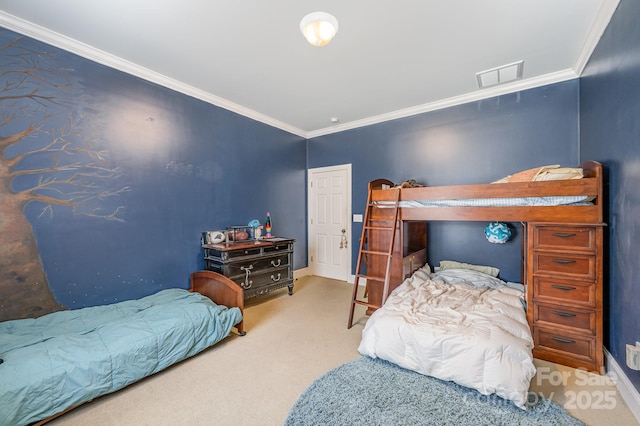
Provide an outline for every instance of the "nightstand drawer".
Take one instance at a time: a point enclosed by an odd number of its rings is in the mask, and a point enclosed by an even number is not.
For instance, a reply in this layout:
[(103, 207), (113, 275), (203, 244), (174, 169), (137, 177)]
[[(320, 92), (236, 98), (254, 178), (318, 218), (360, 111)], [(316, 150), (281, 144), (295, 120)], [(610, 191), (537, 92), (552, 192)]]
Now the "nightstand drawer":
[(584, 281), (565, 280), (552, 278), (534, 277), (533, 286), (533, 295), (535, 300), (580, 306), (595, 307), (596, 301), (596, 286), (594, 282)]
[(540, 226), (535, 228), (533, 238), (533, 242), (535, 249), (570, 251), (582, 251), (592, 253), (596, 250), (596, 227), (578, 227), (564, 226), (560, 227), (546, 226)]
[(546, 325), (550, 327), (563, 327), (572, 328), (576, 332), (593, 334), (595, 330), (595, 322), (596, 316), (594, 310), (574, 309), (565, 306), (553, 305), (548, 305), (536, 303), (533, 307), (533, 313), (534, 325)]
[(564, 275), (570, 277), (587, 280), (595, 280), (596, 276), (596, 258), (593, 256), (573, 254), (557, 253), (545, 253), (534, 253), (533, 260), (533, 273), (536, 274)]
[(590, 361), (594, 359), (595, 351), (595, 339), (593, 338), (578, 336), (569, 333), (559, 332), (557, 333), (549, 330), (538, 328), (534, 328), (534, 340), (536, 344), (534, 351), (534, 356), (537, 356), (536, 352), (549, 352), (556, 355), (580, 359), (584, 361)]

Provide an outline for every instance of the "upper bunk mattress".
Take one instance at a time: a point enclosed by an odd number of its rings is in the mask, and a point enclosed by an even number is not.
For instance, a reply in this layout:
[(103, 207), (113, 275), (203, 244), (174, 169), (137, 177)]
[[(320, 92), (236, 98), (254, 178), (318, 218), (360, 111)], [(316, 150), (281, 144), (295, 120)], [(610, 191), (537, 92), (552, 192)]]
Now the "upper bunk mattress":
[[(592, 205), (589, 201), (590, 197), (586, 196), (553, 196), (549, 197), (532, 197), (510, 198), (484, 198), (462, 199), (438, 200), (412, 200), (400, 201), (399, 207), (404, 208), (446, 207), (505, 207), (550, 206), (573, 205)], [(379, 207), (391, 207), (396, 204), (392, 201), (373, 201)]]

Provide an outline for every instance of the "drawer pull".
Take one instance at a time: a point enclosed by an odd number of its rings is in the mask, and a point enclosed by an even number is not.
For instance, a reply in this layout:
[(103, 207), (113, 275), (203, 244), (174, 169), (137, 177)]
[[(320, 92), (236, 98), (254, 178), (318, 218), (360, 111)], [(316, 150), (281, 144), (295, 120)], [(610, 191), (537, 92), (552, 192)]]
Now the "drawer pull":
[(271, 275), (271, 278), (273, 282), (276, 282), (280, 280), (281, 278), (281, 273), (278, 273), (277, 277), (274, 277), (274, 275)]
[(565, 259), (553, 259), (554, 262), (562, 264), (568, 264), (577, 262), (575, 260)]
[(571, 344), (575, 344), (577, 342), (574, 340), (569, 339), (553, 336), (551, 338), (556, 341), (563, 343)]
[(553, 236), (564, 238), (573, 237), (577, 234), (573, 233), (553, 233)]
[(283, 260), (279, 258), (278, 260), (277, 258), (277, 264), (275, 260), (271, 260), (271, 262), (270, 262), (273, 267), (277, 267), (281, 265), (281, 260)]
[(576, 315), (572, 313), (563, 312), (559, 311), (553, 311), (551, 312), (559, 316), (566, 317), (575, 317)]
[(252, 280), (249, 279), (249, 277), (253, 268), (252, 264), (247, 267), (243, 266), (240, 267), (241, 270), (245, 272), (245, 278), (244, 283), (240, 286), (244, 289), (249, 289), (252, 285)]
[(576, 288), (574, 287), (558, 285), (552, 285), (553, 288), (560, 290), (567, 291), (576, 290)]

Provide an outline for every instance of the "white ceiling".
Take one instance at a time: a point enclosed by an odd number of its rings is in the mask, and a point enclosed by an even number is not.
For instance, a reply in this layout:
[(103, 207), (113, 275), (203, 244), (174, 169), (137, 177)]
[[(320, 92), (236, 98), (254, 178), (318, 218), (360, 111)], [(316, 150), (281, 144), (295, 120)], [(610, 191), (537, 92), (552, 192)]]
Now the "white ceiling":
[[(312, 137), (506, 93), (578, 77), (620, 0), (309, 0), (0, 0), (0, 26), (28, 35), (96, 61), (158, 83), (304, 137)], [(309, 45), (299, 31), (299, 21), (306, 13), (319, 10), (334, 14), (341, 28), (330, 45), (320, 48)], [(520, 60), (524, 61), (523, 81), (479, 90), (475, 73)], [(337, 124), (330, 123), (333, 116), (340, 120)]]

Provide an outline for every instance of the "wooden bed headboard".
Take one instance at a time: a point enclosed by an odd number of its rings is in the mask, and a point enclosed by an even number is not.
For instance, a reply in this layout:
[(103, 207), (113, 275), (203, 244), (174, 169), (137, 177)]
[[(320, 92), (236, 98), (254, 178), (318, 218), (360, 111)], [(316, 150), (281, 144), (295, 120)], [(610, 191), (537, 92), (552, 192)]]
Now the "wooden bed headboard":
[[(603, 223), (602, 199), (603, 183), (602, 165), (594, 161), (586, 161), (581, 164), (584, 174), (582, 179), (550, 181), (522, 182), (407, 188), (400, 189), (400, 201), (429, 200), (469, 199), (569, 196), (590, 196), (594, 203), (587, 205), (533, 206), (493, 207), (432, 207), (424, 208), (404, 207), (400, 209), (399, 220), (494, 221), (521, 222), (597, 223)], [(395, 191), (380, 189), (383, 184), (393, 186), (392, 182), (385, 179), (378, 179), (370, 182), (369, 187), (372, 191), (372, 202), (387, 202), (395, 200)], [(375, 209), (374, 219), (384, 220), (391, 214), (390, 209)]]
[[(204, 270), (195, 272), (190, 275), (190, 292), (197, 292), (209, 298), (216, 304), (231, 307), (238, 307), (244, 317), (244, 297), (242, 288), (229, 278), (213, 271)], [(243, 336), (246, 334), (243, 328), (243, 321), (235, 325), (239, 335)]]

